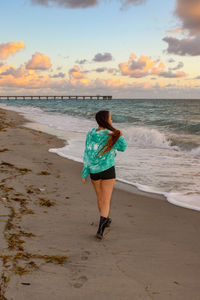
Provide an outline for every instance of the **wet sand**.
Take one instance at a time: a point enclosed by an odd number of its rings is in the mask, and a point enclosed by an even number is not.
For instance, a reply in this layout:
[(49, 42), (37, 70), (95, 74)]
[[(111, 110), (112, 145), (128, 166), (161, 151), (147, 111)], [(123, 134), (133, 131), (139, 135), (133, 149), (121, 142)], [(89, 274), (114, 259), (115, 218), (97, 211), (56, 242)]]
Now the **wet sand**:
[(0, 286), (0, 299), (17, 300), (56, 300), (97, 299), (171, 300), (200, 300), (200, 242), (199, 238), (200, 228), (200, 212), (175, 206), (169, 203), (165, 199), (142, 193), (134, 193), (120, 189), (116, 186), (113, 193), (111, 205), (111, 216), (113, 221), (110, 228), (106, 230), (103, 241), (99, 241), (95, 238), (99, 217), (97, 209), (95, 193), (89, 179), (86, 185), (81, 184), (80, 179), (82, 164), (58, 156), (48, 152), (49, 148), (62, 147), (63, 141), (51, 135), (25, 128), (21, 125), (26, 121), (18, 114), (11, 111), (0, 110), (0, 268), (1, 277)]

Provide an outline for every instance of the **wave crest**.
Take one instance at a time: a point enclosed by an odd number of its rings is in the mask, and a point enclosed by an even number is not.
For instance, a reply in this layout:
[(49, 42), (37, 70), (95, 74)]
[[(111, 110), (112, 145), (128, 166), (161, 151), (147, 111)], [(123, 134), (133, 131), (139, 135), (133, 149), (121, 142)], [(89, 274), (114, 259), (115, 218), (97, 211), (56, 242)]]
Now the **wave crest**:
[(129, 146), (139, 146), (155, 148), (165, 148), (169, 149), (170, 148), (176, 149), (179, 148), (175, 146), (171, 146), (171, 142), (167, 136), (163, 133), (155, 129), (152, 129), (144, 127), (139, 127), (131, 126), (131, 127), (124, 129), (123, 132), (125, 136), (127, 139)]

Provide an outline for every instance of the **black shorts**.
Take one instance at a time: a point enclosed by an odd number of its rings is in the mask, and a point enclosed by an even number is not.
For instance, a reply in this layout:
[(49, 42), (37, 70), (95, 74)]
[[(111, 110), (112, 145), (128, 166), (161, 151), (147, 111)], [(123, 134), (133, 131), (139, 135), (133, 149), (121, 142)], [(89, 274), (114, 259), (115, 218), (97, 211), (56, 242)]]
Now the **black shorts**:
[(101, 172), (95, 173), (90, 173), (90, 178), (93, 180), (97, 180), (101, 179), (104, 180), (108, 179), (112, 179), (116, 178), (115, 169), (115, 168), (113, 165), (112, 167)]

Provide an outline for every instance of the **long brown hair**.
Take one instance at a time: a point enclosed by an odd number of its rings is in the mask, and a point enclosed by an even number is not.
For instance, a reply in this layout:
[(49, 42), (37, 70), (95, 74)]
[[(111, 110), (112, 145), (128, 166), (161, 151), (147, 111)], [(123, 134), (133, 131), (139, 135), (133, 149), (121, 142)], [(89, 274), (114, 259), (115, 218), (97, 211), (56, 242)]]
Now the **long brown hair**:
[(120, 134), (120, 130), (115, 129), (113, 126), (108, 123), (109, 114), (110, 112), (106, 110), (102, 110), (98, 112), (97, 112), (95, 116), (96, 121), (100, 127), (102, 127), (111, 131), (113, 132), (111, 133), (107, 133), (107, 134), (109, 137), (106, 144), (101, 148), (97, 154), (97, 156), (101, 156), (105, 154), (110, 151), (119, 138), (121, 133)]

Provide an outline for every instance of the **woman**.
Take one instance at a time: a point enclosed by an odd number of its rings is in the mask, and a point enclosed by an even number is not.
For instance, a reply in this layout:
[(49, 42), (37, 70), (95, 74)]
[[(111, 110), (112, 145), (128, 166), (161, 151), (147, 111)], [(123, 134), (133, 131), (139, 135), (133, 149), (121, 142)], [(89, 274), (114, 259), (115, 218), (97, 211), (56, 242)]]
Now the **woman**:
[(96, 238), (102, 239), (103, 235), (104, 229), (109, 226), (111, 222), (111, 218), (109, 218), (110, 202), (114, 185), (115, 179), (115, 164), (114, 159), (116, 155), (116, 150), (121, 151), (125, 151), (127, 144), (123, 136), (121, 131), (116, 129), (112, 125), (112, 120), (110, 112), (106, 110), (102, 110), (97, 112), (95, 118), (98, 125), (97, 129), (93, 128), (87, 135), (85, 144), (84, 159), (83, 161), (84, 165), (82, 172), (82, 181), (85, 185), (86, 179), (89, 174), (97, 196), (98, 206), (100, 214), (100, 220), (98, 230), (96, 234)]

